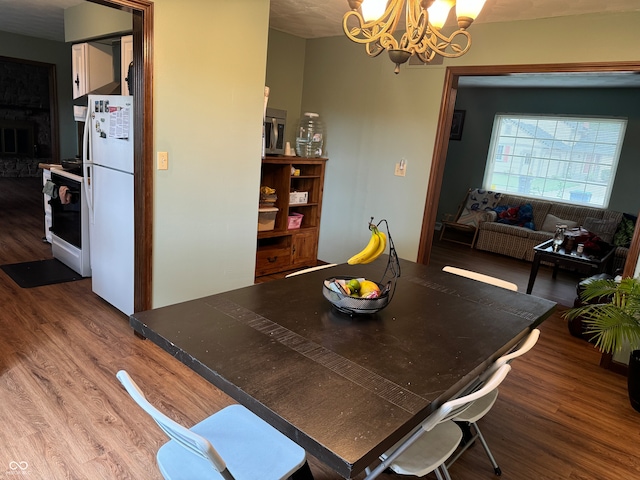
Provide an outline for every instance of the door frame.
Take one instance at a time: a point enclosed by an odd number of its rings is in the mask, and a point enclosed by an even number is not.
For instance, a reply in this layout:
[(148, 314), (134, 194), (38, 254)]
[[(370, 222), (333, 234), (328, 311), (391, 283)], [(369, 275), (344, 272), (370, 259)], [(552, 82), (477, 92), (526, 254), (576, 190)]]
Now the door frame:
[(134, 229), (135, 234), (134, 255), (134, 312), (152, 309), (152, 248), (153, 244), (152, 229), (153, 207), (153, 60), (153, 2), (146, 0), (87, 0), (93, 3), (129, 12), (133, 15), (133, 35), (134, 39), (133, 66), (134, 81), (133, 86), (134, 110)]
[[(494, 76), (529, 73), (563, 73), (572, 72), (585, 73), (590, 72), (608, 73), (627, 71), (640, 72), (640, 63), (632, 62), (609, 62), (605, 63), (545, 64), (515, 65), (473, 66), (447, 67), (446, 71), (442, 99), (432, 161), (429, 178), (421, 231), (417, 263), (429, 264), (435, 226), (437, 219), (437, 211), (441, 190), (447, 154), (451, 125), (456, 101), (459, 78), (465, 76)], [(623, 276), (633, 276), (640, 253), (640, 227), (637, 223), (623, 272)]]

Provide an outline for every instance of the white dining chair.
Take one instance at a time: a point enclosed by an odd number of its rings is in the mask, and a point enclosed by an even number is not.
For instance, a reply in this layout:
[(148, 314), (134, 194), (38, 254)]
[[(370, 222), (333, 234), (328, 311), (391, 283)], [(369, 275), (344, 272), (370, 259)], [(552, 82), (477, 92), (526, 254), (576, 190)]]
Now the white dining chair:
[(452, 419), (466, 410), (476, 400), (482, 397), (498, 387), (512, 368), (507, 362), (493, 373), (479, 389), (469, 394), (447, 401), (433, 413), (415, 430), (397, 443), (380, 457), (381, 463), (372, 470), (367, 467), (365, 480), (371, 480), (375, 478), (388, 468), (398, 474), (422, 477), (434, 471), (438, 480), (451, 480), (445, 462), (454, 452), (462, 440), (463, 434), (461, 429)]
[(494, 277), (473, 271), (451, 266), (445, 266), (442, 270), (446, 272), (469, 278), (513, 291), (517, 291), (519, 287), (514, 283), (510, 282)]
[(122, 370), (115, 375), (133, 399), (150, 416), (171, 439), (157, 451), (157, 463), (164, 478), (168, 480), (191, 480), (200, 479), (249, 480), (262, 479), (280, 480), (288, 478), (303, 467), (308, 470), (305, 451), (299, 446), (244, 407), (236, 404), (226, 407), (188, 429), (174, 421), (159, 411), (147, 400), (142, 392), (126, 371)]
[(287, 278), (307, 273), (314, 271), (336, 266), (337, 264), (333, 263), (331, 264), (325, 264), (307, 268), (302, 270), (297, 271), (286, 275), (285, 278)]
[[(469, 429), (473, 426), (473, 432), (471, 436), (464, 439), (464, 442), (460, 449), (447, 461), (447, 469), (472, 445), (475, 440), (480, 441), (494, 469), (494, 473), (499, 477), (502, 473), (477, 423), (482, 418), (491, 410), (498, 396), (498, 388), (495, 389), (475, 401), (464, 411), (454, 417), (453, 421), (466, 424)], [(540, 329), (534, 329), (529, 334), (516, 348), (509, 353), (504, 355), (494, 362), (480, 378), (489, 377), (503, 366), (510, 363), (516, 358), (530, 351), (537, 342), (540, 334)]]

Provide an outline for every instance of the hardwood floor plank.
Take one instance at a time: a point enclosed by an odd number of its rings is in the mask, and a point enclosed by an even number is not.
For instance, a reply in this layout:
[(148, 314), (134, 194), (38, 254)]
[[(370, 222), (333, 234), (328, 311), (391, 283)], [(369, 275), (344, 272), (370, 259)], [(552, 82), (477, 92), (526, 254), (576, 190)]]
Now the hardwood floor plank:
[[(161, 479), (154, 455), (167, 438), (156, 425), (131, 399), (114, 376), (119, 369), (125, 369), (138, 381), (151, 401), (177, 421), (189, 426), (231, 403), (231, 399), (160, 348), (133, 335), (126, 317), (91, 292), (91, 279), (30, 289), (21, 289), (0, 270), (0, 441), (0, 478), (10, 478), (10, 462), (28, 462), (25, 477), (35, 479)], [(541, 339), (532, 351), (513, 362), (513, 369), (501, 387), (495, 407), (479, 424), (507, 480), (623, 480), (640, 478), (638, 443), (640, 436), (640, 414), (631, 408), (626, 393), (626, 378), (599, 367), (600, 354), (591, 344), (570, 335), (560, 310), (541, 325)], [(39, 178), (23, 184), (19, 179), (0, 179), (0, 200), (5, 208), (0, 211), (0, 264), (51, 258), (51, 246), (42, 243), (42, 209)], [(516, 283), (522, 292), (526, 288), (530, 264), (451, 243), (435, 241), (431, 264), (441, 267), (447, 264), (472, 269)], [(565, 306), (572, 306), (579, 274), (561, 271), (553, 281), (550, 268), (542, 267), (533, 294), (545, 295)], [(450, 469), (453, 480), (495, 480), (495, 475), (481, 445), (472, 446)], [(310, 465), (316, 480), (339, 480), (339, 476), (311, 456)], [(407, 478), (384, 474), (380, 480)]]

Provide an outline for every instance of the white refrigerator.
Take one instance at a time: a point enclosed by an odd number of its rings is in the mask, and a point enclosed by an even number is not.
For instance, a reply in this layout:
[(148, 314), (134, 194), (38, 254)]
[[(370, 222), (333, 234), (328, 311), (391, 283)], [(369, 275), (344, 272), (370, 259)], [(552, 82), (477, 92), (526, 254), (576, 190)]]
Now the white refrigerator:
[(89, 233), (91, 250), (92, 288), (93, 292), (127, 315), (134, 313), (134, 231), (133, 100), (133, 96), (89, 95), (83, 140), (83, 162), (85, 189), (89, 213)]

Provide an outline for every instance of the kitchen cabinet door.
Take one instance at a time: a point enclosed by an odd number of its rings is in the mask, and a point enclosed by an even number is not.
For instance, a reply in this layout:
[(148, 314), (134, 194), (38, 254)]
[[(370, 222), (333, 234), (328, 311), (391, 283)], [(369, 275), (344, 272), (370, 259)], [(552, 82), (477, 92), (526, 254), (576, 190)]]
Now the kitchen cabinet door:
[(317, 240), (318, 234), (317, 229), (307, 229), (292, 236), (292, 264), (294, 267), (298, 266), (315, 265), (317, 258)]
[(121, 37), (121, 95), (132, 95), (133, 79), (129, 77), (129, 66), (132, 65), (133, 59), (133, 35), (130, 35)]
[(73, 87), (73, 100), (109, 83), (114, 82), (113, 55), (111, 46), (107, 45), (89, 42), (72, 45), (72, 65)]

